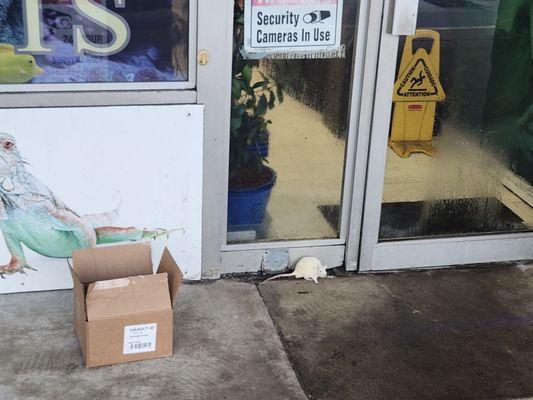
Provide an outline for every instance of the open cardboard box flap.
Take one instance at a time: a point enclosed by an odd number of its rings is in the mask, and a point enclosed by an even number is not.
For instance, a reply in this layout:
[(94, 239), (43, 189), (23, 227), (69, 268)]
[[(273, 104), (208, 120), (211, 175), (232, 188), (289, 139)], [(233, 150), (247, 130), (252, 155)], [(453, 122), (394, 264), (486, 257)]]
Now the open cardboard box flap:
[(121, 245), (104, 247), (92, 248), (82, 250), (74, 251), (72, 256), (73, 260), (73, 269), (81, 283), (86, 284), (92, 283), (98, 281), (102, 281), (141, 275), (148, 275), (152, 273), (151, 249), (149, 244), (139, 243), (137, 244)]
[[(82, 250), (74, 251), (72, 256), (73, 260), (72, 270), (74, 278), (79, 280), (84, 285), (95, 282), (142, 275), (150, 275), (153, 273), (150, 243), (136, 243), (131, 244), (92, 248)], [(169, 251), (165, 248), (156, 273), (167, 273), (171, 302), (173, 305), (183, 279), (183, 275)]]
[(171, 254), (166, 247), (163, 252), (157, 272), (158, 273), (167, 273), (168, 277), (169, 288), (170, 292), (171, 304), (174, 304), (177, 295), (180, 287), (183, 281), (183, 275)]

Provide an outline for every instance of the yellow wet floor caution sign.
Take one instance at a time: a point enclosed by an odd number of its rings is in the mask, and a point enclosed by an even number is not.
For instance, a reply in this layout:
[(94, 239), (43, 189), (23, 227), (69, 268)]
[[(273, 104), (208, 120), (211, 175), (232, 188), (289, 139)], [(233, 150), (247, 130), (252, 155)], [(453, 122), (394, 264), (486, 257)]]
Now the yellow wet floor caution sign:
[[(438, 32), (430, 30), (417, 30), (415, 35), (407, 37), (401, 60), (398, 78), (394, 86), (394, 93), (393, 100), (395, 104), (389, 146), (401, 157), (405, 158), (416, 152), (421, 152), (431, 156), (435, 156), (435, 150), (432, 143), (436, 111), (436, 103), (445, 100), (446, 96), (439, 79), (440, 59), (440, 36)], [(429, 53), (421, 47), (413, 54), (413, 42), (417, 39), (432, 39), (433, 43)]]

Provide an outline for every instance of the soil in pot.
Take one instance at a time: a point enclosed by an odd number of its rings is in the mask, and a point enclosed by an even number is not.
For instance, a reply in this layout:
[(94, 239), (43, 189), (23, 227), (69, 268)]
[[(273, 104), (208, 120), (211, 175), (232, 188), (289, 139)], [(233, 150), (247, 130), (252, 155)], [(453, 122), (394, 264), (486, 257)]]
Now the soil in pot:
[(230, 189), (247, 189), (256, 188), (264, 185), (271, 181), (274, 171), (267, 167), (262, 167), (259, 171), (256, 167), (242, 168), (231, 172), (229, 179), (229, 185)]

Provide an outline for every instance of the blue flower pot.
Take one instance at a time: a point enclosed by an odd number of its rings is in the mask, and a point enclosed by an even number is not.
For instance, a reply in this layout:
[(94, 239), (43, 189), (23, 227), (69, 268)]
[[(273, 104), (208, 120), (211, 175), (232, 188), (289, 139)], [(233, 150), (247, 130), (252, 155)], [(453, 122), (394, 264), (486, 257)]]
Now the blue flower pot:
[(243, 227), (260, 224), (264, 219), (269, 198), (276, 179), (276, 174), (274, 170), (267, 168), (271, 171), (272, 175), (270, 180), (259, 187), (246, 189), (229, 189), (228, 198), (228, 226), (238, 226)]

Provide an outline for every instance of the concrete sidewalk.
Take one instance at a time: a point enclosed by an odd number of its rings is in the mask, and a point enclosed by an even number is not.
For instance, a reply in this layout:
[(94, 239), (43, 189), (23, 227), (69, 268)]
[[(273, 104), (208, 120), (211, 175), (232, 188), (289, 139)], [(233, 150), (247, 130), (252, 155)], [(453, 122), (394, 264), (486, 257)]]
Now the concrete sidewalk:
[(0, 296), (0, 400), (143, 399), (167, 400), (226, 399), (232, 400), (349, 399), (524, 399), (533, 397), (533, 267), (516, 267), (331, 277), (318, 284), (295, 280), (273, 281), (258, 287), (253, 283), (228, 280), (184, 286), (177, 302), (175, 324), (175, 355), (170, 358), (85, 370), (71, 323), (72, 293), (68, 291)]
[(313, 399), (410, 399), (446, 400), (459, 399), (524, 399), (533, 397), (533, 267), (524, 267), (434, 271), (377, 275), (363, 275), (322, 280), (320, 285), (302, 281), (270, 282), (259, 287), (272, 316), (280, 331), (290, 358), (309, 397)]
[(255, 286), (251, 284), (231, 281), (219, 281), (205, 284), (184, 285), (176, 305), (174, 357), (92, 369), (84, 369), (78, 343), (72, 328), (72, 291), (8, 295), (0, 296), (0, 400), (30, 400), (92, 400), (181, 399), (185, 400), (222, 399), (302, 399), (306, 398), (287, 359), (277, 333)]

